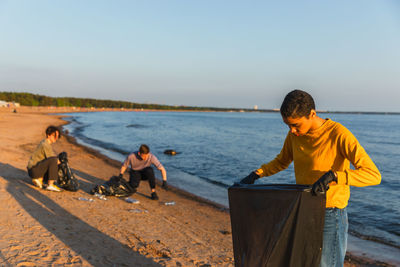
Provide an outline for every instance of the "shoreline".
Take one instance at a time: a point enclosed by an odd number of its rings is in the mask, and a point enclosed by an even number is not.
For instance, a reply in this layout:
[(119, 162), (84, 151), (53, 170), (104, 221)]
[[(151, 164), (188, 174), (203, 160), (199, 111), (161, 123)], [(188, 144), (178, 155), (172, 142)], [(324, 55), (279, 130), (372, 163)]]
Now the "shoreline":
[[(64, 126), (70, 123), (62, 119), (62, 118), (66, 116), (59, 115), (61, 119), (67, 123), (60, 126), (63, 131), (62, 135), (63, 135), (71, 145), (79, 146), (88, 153), (101, 159), (106, 163), (111, 165), (117, 168), (121, 168), (121, 162), (117, 160), (111, 158), (103, 154), (99, 151), (93, 148), (84, 145), (79, 143), (74, 136), (70, 135), (69, 133), (65, 133), (63, 126)], [(186, 198), (208, 205), (217, 209), (223, 211), (229, 212), (229, 208), (223, 205), (213, 201), (194, 194), (192, 193), (176, 187), (170, 184), (168, 184), (169, 191), (173, 192)], [(160, 179), (156, 177), (156, 182), (157, 186), (161, 186), (162, 183)]]
[[(197, 196), (181, 189), (175, 188), (168, 191), (168, 195), (176, 195), (186, 199), (192, 203), (197, 203), (202, 207), (206, 206), (211, 208), (211, 214), (220, 213), (222, 211), (225, 222), (229, 216), (229, 209), (219, 204)], [(112, 159), (89, 147), (87, 147), (78, 143), (75, 138), (69, 135), (64, 135), (67, 144), (62, 146), (71, 146), (88, 154), (88, 156), (83, 156), (83, 158), (93, 158), (98, 162), (100, 161), (108, 165), (113, 169), (119, 168), (120, 162)], [(389, 263), (384, 263), (380, 261), (370, 259), (365, 254), (361, 248), (361, 255), (349, 253), (347, 253), (345, 266), (397, 266)], [(225, 240), (224, 249), (225, 253), (222, 257), (229, 256), (224, 260), (218, 262), (226, 265), (223, 266), (231, 266), (232, 262), (232, 248), (230, 232), (231, 230), (229, 222), (229, 227), (225, 226), (223, 230), (229, 232), (222, 234)], [(54, 115), (46, 111), (37, 111), (33, 114), (56, 118), (60, 124), (59, 126), (65, 125), (69, 123), (61, 118), (66, 116), (61, 114)], [(172, 260), (167, 261), (157, 260), (158, 263), (167, 266), (172, 266)], [(143, 183), (140, 184), (142, 189), (139, 191), (148, 191), (142, 187)], [(157, 258), (157, 254), (152, 254), (152, 259)], [(52, 113), (65, 113), (58, 110), (55, 112), (49, 112)], [(70, 109), (64, 112), (67, 113), (72, 113)], [(70, 166), (75, 169), (74, 165)], [(136, 198), (136, 194), (132, 197)], [(188, 204), (190, 206), (195, 204)], [(81, 170), (77, 173), (80, 174)], [(228, 259), (230, 254), (231, 258)], [(220, 234), (222, 230), (219, 230)], [(1, 256), (0, 261), (1, 263)]]
[[(375, 251), (372, 253), (366, 253), (361, 249), (357, 249), (353, 246), (349, 245), (355, 250), (352, 254), (352, 251), (347, 251), (346, 256), (346, 260), (350, 263), (354, 263), (362, 265), (365, 264), (369, 266), (395, 266), (388, 263), (378, 260), (374, 260), (367, 256), (376, 256), (380, 254)], [(385, 249), (389, 248), (398, 249), (398, 248), (379, 242), (375, 242), (363, 239), (359, 237), (349, 234), (349, 240), (355, 243), (359, 246), (363, 247), (371, 251), (374, 249), (378, 249), (381, 255), (385, 253)], [(193, 200), (209, 205), (218, 209), (227, 212), (229, 215), (229, 207), (226, 207), (223, 205), (201, 197), (189, 192), (182, 189), (171, 186), (171, 187), (175, 188), (173, 192)], [(76, 138), (68, 134), (67, 134), (70, 142), (76, 145), (82, 146), (84, 148), (90, 153), (98, 155), (105, 158), (107, 161), (111, 161), (118, 165), (119, 162), (105, 155), (93, 148), (88, 147), (77, 142)], [(386, 258), (391, 262), (395, 262), (396, 258), (390, 256)], [(157, 184), (160, 185), (161, 183), (159, 179), (157, 179)], [(373, 243), (370, 247), (368, 243)], [(65, 126), (69, 123), (67, 120)]]
[[(51, 192), (34, 187), (26, 172), (26, 163), (30, 155), (44, 135), (44, 131), (49, 124), (59, 126), (66, 123), (59, 116), (50, 115), (46, 112), (28, 113), (20, 112), (16, 113), (0, 110), (0, 128), (2, 132), (0, 139), (0, 199), (4, 202), (0, 207), (0, 265), (13, 266), (38, 266), (61, 265), (86, 266), (227, 266), (233, 266), (233, 255), (231, 241), (229, 217), (226, 211), (222, 211), (212, 206), (157, 187), (159, 201), (151, 200), (148, 183), (141, 183), (137, 192), (132, 197), (140, 202), (132, 205), (122, 198), (108, 197), (105, 202), (88, 193), (94, 186), (102, 184), (119, 171), (111, 161), (102, 155), (89, 153), (87, 149), (69, 142), (66, 138), (62, 138), (52, 146), (56, 153), (63, 151), (68, 152), (70, 166), (81, 186), (77, 192)], [(176, 205), (168, 206), (164, 203), (174, 201)], [(83, 199), (93, 199), (89, 203)]]
[[(366, 240), (356, 236), (349, 234), (349, 241), (356, 243), (358, 246), (363, 247), (372, 251), (372, 249), (376, 249), (381, 252), (374, 251), (374, 253), (367, 253), (361, 249), (361, 250), (352, 245), (348, 246), (356, 250), (353, 252), (348, 250), (346, 254), (346, 260), (349, 264), (354, 263), (362, 265), (375, 266), (396, 266), (391, 264), (396, 261), (396, 258), (391, 256), (385, 258), (391, 262), (387, 263), (383, 261), (375, 260), (367, 256), (375, 256), (384, 254), (386, 249), (391, 248), (397, 250), (398, 248), (379, 242)], [(189, 199), (200, 202), (226, 212), (229, 214), (229, 207), (226, 207), (223, 205), (201, 197), (189, 192), (179, 188), (174, 187), (170, 185), (168, 186), (173, 188), (173, 192)], [(109, 157), (105, 155), (93, 148), (88, 147), (77, 142), (76, 138), (66, 133), (69, 142), (73, 143), (72, 144), (80, 146), (87, 150), (87, 152), (104, 158), (106, 162), (113, 162), (117, 167), (120, 162)], [(157, 182), (157, 185), (161, 185), (160, 179), (156, 178)], [(65, 126), (70, 122), (66, 121)], [(373, 243), (370, 247), (368, 243)], [(398, 263), (400, 266), (400, 261)]]

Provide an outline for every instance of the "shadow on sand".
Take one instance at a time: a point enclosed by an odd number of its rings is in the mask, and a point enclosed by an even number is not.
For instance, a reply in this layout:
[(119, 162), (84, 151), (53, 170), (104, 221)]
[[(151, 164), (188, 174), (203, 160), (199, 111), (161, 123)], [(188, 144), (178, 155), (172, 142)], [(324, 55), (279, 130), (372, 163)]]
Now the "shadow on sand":
[[(160, 265), (134, 251), (117, 240), (101, 232), (70, 213), (58, 204), (48, 197), (29, 185), (31, 182), (25, 171), (14, 167), (8, 164), (0, 163), (0, 170), (1, 176), (8, 181), (7, 190), (32, 217), (68, 247), (87, 261), (94, 266), (104, 265), (113, 266), (160, 266)], [(103, 180), (94, 177), (80, 172), (79, 175), (91, 182), (98, 183)], [(89, 187), (89, 183), (83, 183), (84, 191)], [(101, 244), (96, 244), (94, 240), (101, 240)]]
[(1, 264), (0, 266), (9, 267), (11, 267), (11, 263), (10, 265), (9, 263), (6, 258), (5, 258), (1, 252), (0, 250), (0, 264)]

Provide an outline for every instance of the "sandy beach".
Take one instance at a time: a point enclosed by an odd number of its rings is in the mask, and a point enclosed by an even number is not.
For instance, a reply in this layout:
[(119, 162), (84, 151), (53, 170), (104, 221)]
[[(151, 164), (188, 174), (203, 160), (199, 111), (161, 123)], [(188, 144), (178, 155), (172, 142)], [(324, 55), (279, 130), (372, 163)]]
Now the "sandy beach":
[[(147, 182), (141, 183), (138, 192), (131, 197), (140, 200), (139, 204), (128, 203), (123, 199), (112, 197), (102, 200), (88, 193), (94, 186), (101, 184), (119, 172), (120, 163), (110, 159), (88, 148), (76, 144), (72, 138), (64, 136), (53, 147), (56, 153), (64, 151), (68, 152), (70, 165), (80, 184), (80, 189), (76, 192), (65, 191), (60, 193), (51, 192), (34, 187), (26, 171), (26, 165), (31, 153), (44, 137), (44, 131), (48, 125), (61, 125), (65, 124), (60, 115), (50, 115), (46, 113), (70, 112), (79, 110), (47, 108), (18, 108), (17, 114), (8, 108), (0, 108), (0, 197), (2, 204), (0, 208), (0, 266), (204, 266), (234, 266), (229, 212), (219, 206), (207, 202), (174, 188), (167, 191), (158, 188), (159, 201), (154, 201), (149, 198), (150, 192)], [(345, 266), (393, 266), (382, 262), (348, 254)], [(163, 203), (173, 201), (175, 205), (168, 206)], [(79, 198), (94, 199), (90, 201), (79, 200)], [(156, 176), (161, 177), (157, 171)]]

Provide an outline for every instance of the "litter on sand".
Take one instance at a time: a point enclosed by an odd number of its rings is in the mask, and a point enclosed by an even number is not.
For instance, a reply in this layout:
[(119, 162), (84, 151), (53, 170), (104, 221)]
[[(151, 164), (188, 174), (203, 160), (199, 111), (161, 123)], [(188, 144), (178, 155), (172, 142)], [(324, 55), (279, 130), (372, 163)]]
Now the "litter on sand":
[(139, 204), (140, 202), (141, 201), (128, 197), (124, 199), (126, 200), (125, 201), (129, 203), (135, 204)]
[(96, 193), (93, 195), (102, 200), (107, 200), (106, 196), (98, 193)]
[(91, 198), (89, 198), (79, 197), (78, 200), (91, 202), (95, 201)]
[(148, 211), (147, 210), (135, 209), (132, 209), (128, 210), (129, 212), (134, 213), (148, 213)]

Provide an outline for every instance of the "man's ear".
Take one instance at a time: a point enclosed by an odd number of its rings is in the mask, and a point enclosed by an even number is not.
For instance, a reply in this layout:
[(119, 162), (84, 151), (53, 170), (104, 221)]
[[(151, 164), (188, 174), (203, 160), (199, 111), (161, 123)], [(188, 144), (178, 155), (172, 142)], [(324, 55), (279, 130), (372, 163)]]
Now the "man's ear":
[(308, 119), (312, 119), (316, 117), (316, 112), (313, 108), (310, 112), (309, 117)]

